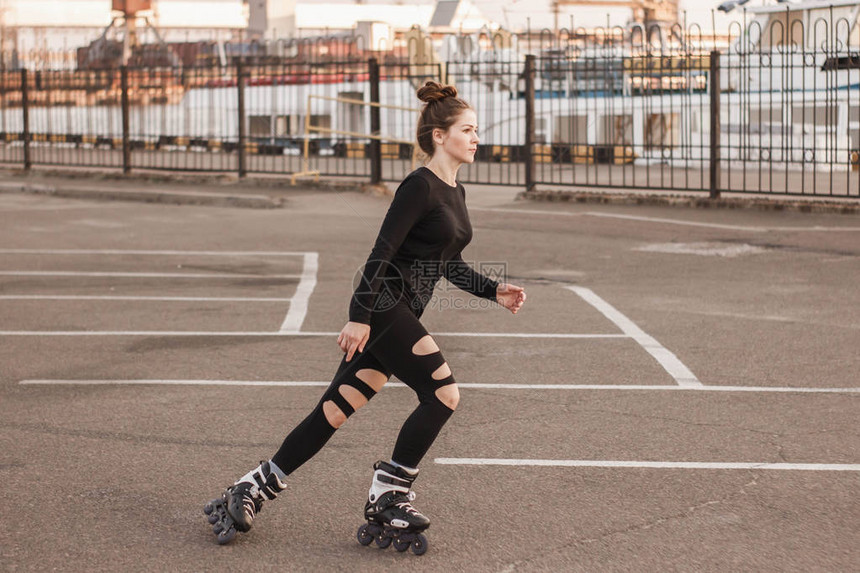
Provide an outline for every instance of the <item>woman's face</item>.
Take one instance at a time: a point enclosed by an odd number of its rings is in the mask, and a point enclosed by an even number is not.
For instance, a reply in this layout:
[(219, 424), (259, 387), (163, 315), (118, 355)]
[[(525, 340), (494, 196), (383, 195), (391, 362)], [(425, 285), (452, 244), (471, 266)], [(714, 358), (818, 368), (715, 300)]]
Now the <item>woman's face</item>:
[(438, 129), (434, 130), (435, 153), (443, 152), (460, 163), (473, 163), (479, 140), (477, 132), (477, 117), (473, 109), (466, 109), (461, 112), (447, 131), (443, 131)]

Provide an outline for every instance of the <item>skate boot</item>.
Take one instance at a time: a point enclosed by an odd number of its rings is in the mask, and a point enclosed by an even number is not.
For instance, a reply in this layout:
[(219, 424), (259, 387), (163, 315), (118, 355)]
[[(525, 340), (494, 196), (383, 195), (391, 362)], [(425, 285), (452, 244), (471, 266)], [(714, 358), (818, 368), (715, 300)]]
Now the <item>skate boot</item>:
[(273, 500), (286, 486), (271, 468), (270, 461), (261, 461), (260, 465), (241, 478), (233, 485), (227, 488), (220, 498), (214, 499), (205, 505), (204, 510), (220, 545), (227, 543), (235, 537), (237, 531), (246, 532), (251, 528), (255, 516), (260, 510), (264, 500)]
[(359, 543), (366, 546), (375, 541), (378, 547), (385, 549), (392, 543), (397, 551), (403, 552), (411, 547), (414, 554), (421, 555), (427, 551), (427, 538), (421, 533), (429, 527), (430, 520), (414, 508), (411, 503), (415, 498), (415, 494), (411, 490), (411, 486), (417, 476), (417, 471), (411, 473), (402, 468), (379, 460), (373, 466), (375, 470), (368, 500), (365, 506), (365, 517), (367, 522), (358, 529), (357, 536)]

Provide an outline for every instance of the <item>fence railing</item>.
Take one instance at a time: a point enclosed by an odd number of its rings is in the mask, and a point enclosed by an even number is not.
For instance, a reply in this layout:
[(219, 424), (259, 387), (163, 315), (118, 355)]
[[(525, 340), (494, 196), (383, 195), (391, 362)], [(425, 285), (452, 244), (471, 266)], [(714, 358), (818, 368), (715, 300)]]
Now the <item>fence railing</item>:
[[(377, 60), (354, 46), (324, 52), (324, 44), (300, 44), (275, 53), (259, 49), (221, 61), (211, 58), (180, 67), (125, 66), (92, 69), (20, 70), (0, 72), (0, 164), (72, 166), (129, 171), (134, 169), (289, 174), (311, 169), (323, 175), (399, 181), (411, 168), (412, 150), (417, 114), (404, 109), (418, 106), (415, 90), (429, 78), (453, 83), (478, 114), (482, 142), (475, 162), (459, 172), (464, 182), (539, 187), (601, 187), (701, 191), (717, 197), (722, 191), (860, 198), (860, 50), (834, 33), (802, 44), (773, 40), (780, 30), (773, 26), (761, 31), (745, 27), (722, 51), (687, 33), (678, 41), (654, 45), (644, 33), (609, 30), (600, 41), (576, 42), (576, 34), (540, 40), (528, 55), (495, 40), (484, 51), (463, 48), (448, 60), (415, 56), (413, 48)], [(353, 105), (350, 100), (379, 103), (383, 106)], [(392, 141), (360, 136), (390, 134)], [(309, 165), (302, 155), (307, 143)]]

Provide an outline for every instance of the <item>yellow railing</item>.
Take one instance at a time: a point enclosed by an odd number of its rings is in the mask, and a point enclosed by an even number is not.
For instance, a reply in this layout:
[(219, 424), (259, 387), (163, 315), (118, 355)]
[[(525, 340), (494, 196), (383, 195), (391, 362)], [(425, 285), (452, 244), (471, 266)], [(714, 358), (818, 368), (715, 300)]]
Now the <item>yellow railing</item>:
[(307, 108), (305, 116), (305, 127), (303, 157), (303, 170), (291, 175), (291, 183), (295, 184), (297, 177), (312, 176), (318, 182), (320, 171), (310, 169), (309, 147), (310, 143), (309, 135), (313, 132), (325, 133), (370, 139), (394, 143), (413, 145), (412, 168), (414, 169), (420, 152), (416, 142), (385, 135), (376, 135), (345, 130), (339, 130), (327, 127), (311, 125), (311, 103), (313, 99), (368, 106), (419, 113), (421, 109), (374, 102), (368, 102), (356, 99), (308, 94)]

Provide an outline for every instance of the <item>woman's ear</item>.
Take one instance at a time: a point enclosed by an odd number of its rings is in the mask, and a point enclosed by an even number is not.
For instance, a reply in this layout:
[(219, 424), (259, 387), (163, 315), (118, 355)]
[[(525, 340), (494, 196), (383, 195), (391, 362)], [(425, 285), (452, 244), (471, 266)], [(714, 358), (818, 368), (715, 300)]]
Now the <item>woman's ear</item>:
[(432, 134), (434, 142), (438, 145), (442, 145), (444, 142), (444, 131), (438, 128), (434, 128)]

